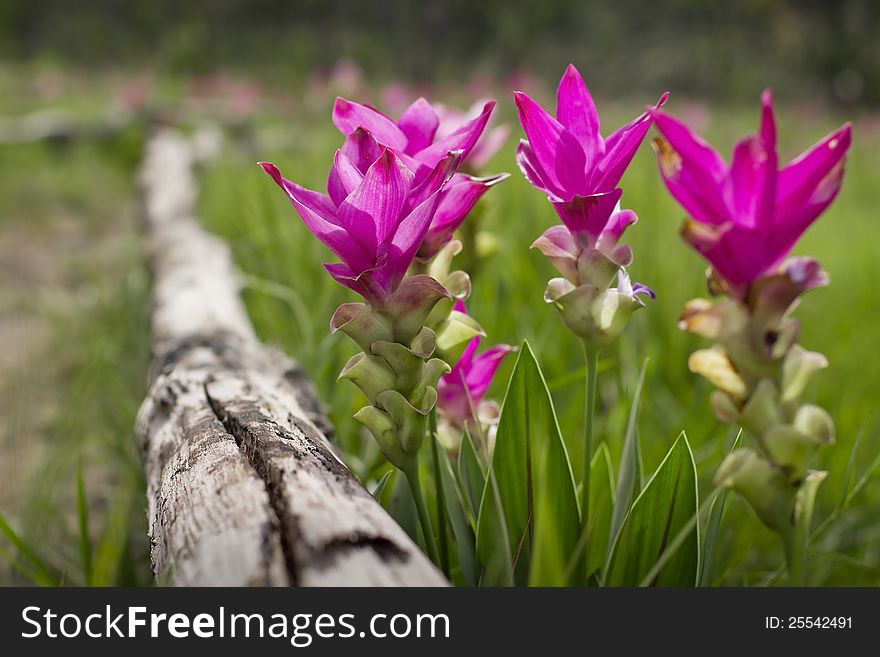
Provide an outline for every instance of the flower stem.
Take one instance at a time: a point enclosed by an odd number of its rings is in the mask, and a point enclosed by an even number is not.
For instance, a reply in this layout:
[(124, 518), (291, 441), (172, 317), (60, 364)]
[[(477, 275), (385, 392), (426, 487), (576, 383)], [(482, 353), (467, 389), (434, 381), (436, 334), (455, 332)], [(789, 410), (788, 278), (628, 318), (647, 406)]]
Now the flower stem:
[(802, 586), (802, 575), (803, 547), (798, 543), (797, 533), (793, 530), (780, 534), (783, 545), (786, 558), (786, 563), (789, 576), (789, 585), (793, 587), (798, 587)]
[(583, 345), (586, 370), (585, 383), (584, 432), (584, 467), (582, 481), (581, 501), (582, 515), (582, 533), (585, 537), (586, 546), (584, 552), (585, 556), (589, 554), (589, 540), (591, 469), (593, 446), (593, 430), (598, 372), (599, 349), (592, 349), (585, 339)]
[(427, 553), (432, 562), (439, 565), (440, 561), (438, 556), (437, 547), (427, 507), (418, 475), (419, 471), (417, 458), (413, 458), (411, 464), (402, 470), (409, 484), (420, 522), (425, 540)]
[(445, 496), (437, 435), (437, 420), (436, 407), (431, 412), (429, 418), (429, 438), (431, 442), (436, 490), (436, 496), (438, 527), (439, 546), (440, 566), (445, 576), (449, 579), (450, 571), (446, 518), (447, 514)]

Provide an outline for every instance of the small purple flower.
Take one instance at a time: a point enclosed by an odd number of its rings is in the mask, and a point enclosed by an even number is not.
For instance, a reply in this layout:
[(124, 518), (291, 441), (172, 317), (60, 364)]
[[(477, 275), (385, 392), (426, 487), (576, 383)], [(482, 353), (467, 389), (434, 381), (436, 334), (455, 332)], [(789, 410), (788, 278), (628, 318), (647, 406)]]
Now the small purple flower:
[(461, 153), (449, 152), (437, 160), (433, 169), (419, 180), (391, 149), (380, 147), (365, 131), (356, 131), (336, 154), (329, 177), (327, 195), (306, 189), (284, 178), (275, 165), (265, 162), (259, 164), (285, 192), (310, 231), (343, 261), (324, 265), (334, 279), (357, 292), (369, 302), (381, 306), (400, 283), (427, 234), (440, 200), (440, 193), (458, 165)]
[(656, 125), (664, 139), (656, 141), (660, 172), (670, 192), (690, 215), (683, 228), (684, 238), (708, 260), (737, 296), (742, 296), (753, 281), (778, 268), (803, 233), (834, 199), (841, 186), (846, 155), (851, 143), (851, 126), (846, 124), (779, 170), (775, 122), (770, 91), (765, 91), (762, 97), (761, 125), (757, 135), (748, 136), (737, 143), (729, 166), (719, 154), (681, 122), (658, 109), (654, 111)]
[[(523, 92), (515, 92), (514, 96), (522, 126), (528, 139), (520, 142), (516, 154), (518, 164), (526, 179), (535, 187), (546, 193), (560, 217), (573, 233), (588, 227), (584, 224), (605, 224), (619, 199), (619, 192), (614, 191), (653, 121), (651, 112), (647, 111), (606, 138), (601, 135), (596, 107), (580, 74), (573, 65), (569, 65), (557, 88), (557, 111), (555, 119)], [(658, 108), (665, 102), (668, 94), (664, 94), (657, 103)]]
[[(439, 137), (440, 119), (436, 110), (423, 98), (419, 98), (408, 107), (396, 122), (374, 108), (337, 97), (333, 112), (333, 123), (349, 138), (359, 131), (366, 131), (380, 144), (393, 150), (401, 161), (414, 173), (414, 186), (420, 185), (436, 168), (439, 162), (451, 151), (460, 151), (462, 161), (471, 155), (488, 123), (495, 101), (487, 101), (477, 115)], [(434, 221), (418, 253), (419, 258), (429, 260), (447, 243), (479, 199), (491, 187), (507, 178), (508, 174), (479, 178), (457, 172), (446, 185), (441, 194)]]
[[(438, 386), (438, 410), (450, 424), (460, 427), (473, 420), (473, 411), (478, 409), (487, 391), (498, 368), (506, 355), (516, 350), (509, 345), (499, 344), (476, 356), (480, 341), (480, 337), (475, 337), (470, 342), (460, 358), (450, 372), (441, 377)], [(462, 301), (457, 301), (455, 307), (459, 312), (466, 313), (466, 309)]]

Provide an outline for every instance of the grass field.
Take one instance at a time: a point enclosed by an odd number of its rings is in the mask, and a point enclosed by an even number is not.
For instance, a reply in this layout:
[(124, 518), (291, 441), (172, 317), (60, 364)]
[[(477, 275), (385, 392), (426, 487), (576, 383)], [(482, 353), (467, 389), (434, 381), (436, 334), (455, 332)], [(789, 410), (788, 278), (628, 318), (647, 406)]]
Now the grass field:
[[(133, 418), (144, 391), (149, 353), (148, 282), (134, 224), (133, 168), (141, 135), (134, 134), (108, 144), (76, 146), (59, 152), (42, 146), (0, 147), (0, 244), (3, 248), (2, 313), (6, 325), (28, 322), (0, 373), (3, 453), (0, 512), (41, 558), (52, 577), (65, 583), (142, 584), (149, 583), (143, 485), (132, 439)], [(800, 243), (796, 252), (818, 257), (832, 277), (832, 286), (810, 293), (797, 313), (803, 324), (802, 345), (827, 355), (832, 365), (815, 379), (809, 394), (835, 417), (838, 443), (823, 450), (814, 466), (830, 471), (819, 495), (816, 525), (822, 528), (811, 545), (806, 582), (813, 585), (880, 584), (880, 480), (875, 459), (880, 450), (880, 419), (875, 411), (880, 388), (878, 259), (880, 170), (874, 154), (880, 145), (878, 119), (868, 116), (855, 122), (855, 140), (841, 197)], [(292, 119), (275, 114), (255, 119), (257, 147), (245, 149), (231, 141), (222, 157), (203, 171), (200, 209), (207, 226), (228, 240), (245, 275), (247, 306), (263, 340), (278, 344), (299, 360), (316, 382), (352, 468), (367, 483), (383, 470), (377, 449), (350, 418), (362, 402), (353, 385), (336, 383), (336, 375), (355, 348), (342, 336), (330, 336), (327, 327), (335, 306), (354, 297), (331, 280), (320, 265), (331, 257), (307, 231), (287, 201), (256, 165), (256, 160), (273, 160), (289, 178), (315, 189), (324, 189), (328, 166), (341, 138), (329, 121), (330, 98), (325, 111)], [(639, 366), (649, 359), (639, 430), (644, 472), (651, 472), (683, 429), (693, 445), (703, 494), (711, 490), (713, 475), (734, 436), (714, 418), (708, 404), (710, 386), (687, 370), (687, 357), (701, 342), (677, 329), (676, 318), (687, 299), (704, 294), (703, 263), (677, 236), (682, 212), (666, 194), (646, 143), (624, 179), (624, 205), (635, 210), (641, 219), (626, 235), (636, 254), (630, 274), (656, 291), (658, 299), (638, 313), (615, 348), (603, 354), (597, 438), (618, 455)], [(579, 345), (541, 298), (552, 267), (528, 245), (556, 219), (547, 201), (521, 178), (513, 162), (514, 137), (488, 167), (514, 174), (485, 197), (472, 220), (497, 248), (479, 258), (467, 251), (458, 261), (472, 273), (474, 289), (468, 308), (490, 335), (485, 343), (530, 341), (548, 380), (575, 468), (579, 463), (584, 368)], [(756, 585), (781, 582), (782, 556), (774, 536), (761, 526), (743, 500), (733, 496), (723, 523), (713, 584)], [(793, 156), (838, 125), (844, 118), (783, 105), (780, 112), (782, 155)], [(755, 128), (758, 102), (752, 108), (709, 107), (708, 137), (728, 151), (736, 136)], [(91, 529), (84, 544), (76, 512), (76, 477), (82, 464)], [(619, 102), (603, 112), (604, 125), (613, 128), (642, 110), (639, 102)], [(500, 401), (513, 362), (503, 365), (491, 394)], [(501, 120), (515, 123), (509, 96), (501, 97)], [(27, 581), (7, 568), (0, 571), (1, 581)], [(8, 541), (0, 538), (0, 549), (22, 562)], [(686, 104), (672, 96), (670, 112), (681, 112)], [(51, 281), (29, 274), (25, 263)]]

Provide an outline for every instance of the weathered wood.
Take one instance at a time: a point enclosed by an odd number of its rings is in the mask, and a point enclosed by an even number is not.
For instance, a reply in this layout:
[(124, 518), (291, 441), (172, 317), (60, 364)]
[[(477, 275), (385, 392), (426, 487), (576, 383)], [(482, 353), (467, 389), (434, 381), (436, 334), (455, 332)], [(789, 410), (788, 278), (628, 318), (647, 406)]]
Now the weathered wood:
[(362, 486), (338, 458), (322, 430), (328, 427), (307, 377), (289, 357), (259, 344), (238, 294), (238, 279), (224, 242), (206, 233), (194, 217), (196, 187), (193, 169), (196, 157), (192, 141), (165, 129), (151, 138), (141, 170), (145, 229), (154, 282), (152, 322), (154, 353), (150, 392), (141, 409), (136, 430), (146, 472), (152, 565), (158, 582), (179, 585), (443, 585), (447, 583), (420, 550)]
[(47, 142), (62, 145), (77, 139), (101, 139), (108, 138), (124, 130), (143, 115), (119, 108), (110, 108), (99, 117), (86, 120), (78, 118), (63, 111), (53, 109), (37, 111), (21, 117), (9, 118), (0, 118), (0, 144), (23, 144), (41, 142)]

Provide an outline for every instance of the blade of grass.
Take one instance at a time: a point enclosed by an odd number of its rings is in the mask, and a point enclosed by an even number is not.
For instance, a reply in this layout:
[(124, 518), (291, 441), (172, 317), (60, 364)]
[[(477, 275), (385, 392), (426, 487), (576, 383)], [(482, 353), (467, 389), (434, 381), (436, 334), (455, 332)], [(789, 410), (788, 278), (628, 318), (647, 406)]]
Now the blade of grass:
[(20, 538), (8, 523), (2, 513), (0, 513), (0, 531), (17, 550), (22, 557), (33, 567), (35, 577), (33, 577), (34, 581), (43, 586), (55, 586), (57, 582), (49, 569), (42, 560), (36, 553), (24, 540)]
[[(710, 508), (706, 532), (703, 543), (703, 559), (699, 579), (699, 586), (708, 586), (711, 575), (716, 544), (725, 509), (728, 490), (724, 489), (718, 494), (713, 496)], [(740, 428), (728, 453), (731, 453), (741, 445), (743, 432)]]
[(631, 501), (638, 468), (638, 453), (636, 427), (642, 391), (646, 374), (648, 359), (646, 358), (643, 362), (633, 398), (626, 430), (620, 466), (618, 473), (608, 550), (609, 554), (628, 510)]
[(76, 502), (79, 533), (79, 543), (81, 564), (83, 571), (84, 584), (91, 587), (93, 583), (92, 552), (89, 530), (89, 522), (88, 507), (81, 463), (77, 466), (76, 481)]
[(38, 585), (42, 585), (42, 582), (36, 572), (31, 569), (15, 557), (16, 556), (1, 547), (0, 548), (0, 557), (9, 564), (12, 568), (31, 581)]
[(442, 476), (437, 433), (437, 412), (435, 407), (429, 415), (429, 439), (431, 444), (432, 464), (436, 490), (435, 497), (437, 518), (440, 562), (441, 569), (446, 577), (450, 578), (449, 542), (447, 528), (448, 518), (446, 494), (444, 488), (444, 481)]

